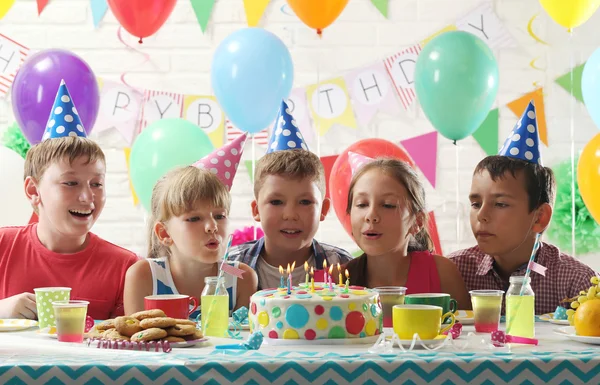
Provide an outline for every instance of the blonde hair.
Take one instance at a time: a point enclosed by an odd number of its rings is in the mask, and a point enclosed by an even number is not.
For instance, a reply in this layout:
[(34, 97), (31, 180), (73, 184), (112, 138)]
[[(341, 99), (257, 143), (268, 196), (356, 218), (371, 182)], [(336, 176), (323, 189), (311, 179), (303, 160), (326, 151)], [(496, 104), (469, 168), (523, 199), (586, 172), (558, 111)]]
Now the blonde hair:
[(310, 178), (312, 182), (316, 183), (319, 190), (325, 197), (326, 190), (325, 173), (323, 165), (318, 156), (311, 152), (305, 150), (296, 149), (292, 150), (277, 151), (266, 154), (257, 161), (255, 173), (254, 190), (255, 197), (258, 198), (258, 194), (267, 175), (276, 175), (291, 179), (298, 179)]
[(194, 210), (200, 201), (208, 201), (215, 207), (222, 207), (229, 213), (231, 202), (231, 198), (226, 186), (220, 180), (217, 176), (206, 170), (191, 166), (187, 166), (174, 169), (165, 174), (154, 186), (151, 199), (151, 211), (148, 223), (149, 244), (148, 249), (148, 258), (153, 258), (170, 255), (170, 249), (161, 243), (155, 233), (154, 229), (156, 222), (167, 222), (170, 218), (179, 216)]
[(353, 177), (350, 184), (348, 196), (348, 200), (346, 212), (350, 214), (353, 198), (353, 192), (355, 185), (361, 176), (372, 170), (379, 170), (396, 180), (405, 187), (408, 194), (406, 201), (410, 214), (414, 216), (422, 215), (422, 227), (419, 232), (415, 235), (409, 244), (408, 252), (412, 251), (433, 250), (433, 242), (429, 233), (428, 226), (428, 218), (426, 208), (425, 189), (418, 175), (412, 167), (407, 163), (403, 161), (391, 158), (380, 158), (363, 165)]
[(81, 157), (86, 158), (88, 164), (100, 161), (106, 164), (104, 153), (98, 144), (88, 138), (67, 136), (59, 138), (48, 139), (31, 147), (26, 156), (24, 167), (24, 179), (31, 177), (39, 182), (47, 168), (53, 163), (67, 159), (71, 165), (77, 159)]

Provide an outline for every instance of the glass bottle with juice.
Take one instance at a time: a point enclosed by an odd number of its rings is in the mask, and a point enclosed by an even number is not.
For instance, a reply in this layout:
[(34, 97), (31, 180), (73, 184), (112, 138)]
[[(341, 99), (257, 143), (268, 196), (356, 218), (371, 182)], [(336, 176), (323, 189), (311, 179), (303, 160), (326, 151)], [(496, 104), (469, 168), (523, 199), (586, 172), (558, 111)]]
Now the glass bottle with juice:
[(229, 326), (229, 295), (225, 287), (224, 279), (219, 280), (218, 277), (205, 277), (205, 285), (201, 297), (201, 325), (204, 336), (226, 337)]
[[(510, 286), (506, 295), (506, 333), (513, 336), (517, 336), (531, 338), (535, 338), (535, 296), (530, 284), (532, 279), (521, 276), (514, 276), (510, 278)], [(522, 288), (524, 293), (521, 294)]]

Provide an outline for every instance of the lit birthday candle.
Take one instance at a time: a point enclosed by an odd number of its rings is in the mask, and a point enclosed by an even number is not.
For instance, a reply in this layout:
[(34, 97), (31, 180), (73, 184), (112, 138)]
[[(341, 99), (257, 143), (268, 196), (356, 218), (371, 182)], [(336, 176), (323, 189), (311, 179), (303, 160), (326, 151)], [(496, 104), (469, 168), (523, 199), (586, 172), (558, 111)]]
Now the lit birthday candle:
[(331, 265), (329, 269), (329, 283), (330, 291), (333, 291), (332, 279), (333, 265)]
[(348, 293), (349, 289), (349, 282), (350, 284), (349, 277), (349, 273), (347, 269), (345, 271), (346, 281), (345, 288), (345, 292)]
[(323, 262), (324, 279), (325, 286), (328, 282), (327, 267), (327, 262), (325, 259)]
[(315, 292), (314, 281), (314, 270), (312, 266), (311, 266), (310, 270), (311, 278), (311, 292), (313, 293)]
[(305, 286), (307, 288), (308, 288), (309, 276), (309, 270), (307, 260), (304, 264), (304, 268), (306, 273)]
[(287, 288), (288, 286), (288, 295), (291, 294), (291, 286), (292, 282), (291, 281), (291, 271), (289, 263), (288, 262), (287, 268), (288, 280), (287, 284), (288, 282)]
[(341, 268), (340, 266), (340, 262), (339, 264), (338, 262), (337, 267), (339, 274), (339, 286), (342, 286), (343, 285), (342, 274)]
[(284, 272), (283, 268), (280, 264), (279, 266), (280, 278), (280, 287), (282, 288), (286, 287), (284, 285), (284, 275), (283, 277)]

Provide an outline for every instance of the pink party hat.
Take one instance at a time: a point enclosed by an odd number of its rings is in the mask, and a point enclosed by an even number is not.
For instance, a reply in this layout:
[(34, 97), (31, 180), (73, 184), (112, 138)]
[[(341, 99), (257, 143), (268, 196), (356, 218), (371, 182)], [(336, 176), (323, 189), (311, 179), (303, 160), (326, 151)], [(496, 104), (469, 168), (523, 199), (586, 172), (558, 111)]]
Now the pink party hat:
[(348, 152), (348, 159), (351, 167), (352, 173), (353, 176), (361, 167), (375, 159), (368, 157), (364, 155), (353, 152), (349, 151), (351, 152)]
[(231, 142), (216, 150), (194, 163), (193, 166), (210, 170), (214, 174), (227, 186), (228, 190), (230, 190), (240, 161), (246, 139), (247, 139), (247, 133), (239, 136)]

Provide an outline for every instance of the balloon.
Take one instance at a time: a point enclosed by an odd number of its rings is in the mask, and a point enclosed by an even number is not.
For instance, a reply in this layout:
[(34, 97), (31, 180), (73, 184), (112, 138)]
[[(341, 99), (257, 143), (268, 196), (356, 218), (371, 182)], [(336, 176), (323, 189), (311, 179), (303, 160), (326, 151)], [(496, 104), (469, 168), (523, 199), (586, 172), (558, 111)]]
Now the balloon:
[(277, 36), (261, 28), (244, 28), (234, 32), (224, 39), (214, 53), (211, 69), (211, 80), (215, 95), (225, 113), (234, 125), (244, 131), (251, 133), (258, 133), (267, 127), (275, 120), (282, 101), (287, 98), (291, 90), (293, 82), (293, 66), (291, 56), (286, 46)]
[(135, 191), (144, 207), (149, 211), (153, 186), (168, 171), (178, 166), (190, 165), (214, 150), (213, 146), (207, 134), (198, 126), (184, 119), (178, 118), (159, 120), (151, 124), (138, 135), (132, 147), (130, 157), (130, 177)]
[(600, 48), (597, 48), (592, 54), (584, 65), (581, 82), (581, 89), (584, 102), (589, 113), (597, 127), (600, 128)]
[(22, 226), (27, 224), (32, 214), (33, 210), (25, 194), (23, 182), (24, 160), (19, 154), (3, 146), (0, 146), (0, 182), (3, 186), (0, 190), (0, 226)]
[(597, 134), (584, 148), (580, 156), (577, 169), (577, 179), (580, 192), (586, 206), (597, 223), (600, 224), (600, 134)]
[(318, 34), (320, 35), (323, 29), (327, 27), (336, 20), (348, 3), (348, 0), (286, 0), (294, 12), (301, 20), (305, 24), (311, 28), (316, 29)]
[(553, 20), (560, 25), (570, 29), (581, 25), (587, 21), (594, 13), (600, 4), (600, 0), (539, 0), (542, 6)]
[(420, 53), (415, 66), (415, 86), (417, 97), (426, 116), (438, 132), (447, 138), (456, 141), (471, 135), (485, 120), (497, 94), (499, 78), (498, 66), (492, 50), (482, 40), (467, 32), (459, 31), (451, 31), (439, 35), (431, 40)]
[(88, 136), (92, 130), (98, 114), (99, 106), (99, 89), (96, 78), (92, 70), (86, 62), (78, 56), (66, 50), (52, 49), (39, 52), (29, 57), (18, 71), (12, 86), (12, 107), (17, 122), (30, 144), (36, 144), (40, 142), (50, 115), (61, 80), (64, 79)]
[(333, 165), (329, 181), (329, 189), (334, 210), (337, 216), (347, 233), (352, 237), (351, 228), (350, 217), (346, 212), (350, 182), (352, 178), (352, 173), (348, 158), (348, 152), (354, 152), (374, 159), (384, 157), (399, 159), (405, 161), (414, 167), (414, 163), (408, 154), (401, 148), (397, 145), (386, 140), (373, 138), (361, 140), (353, 144), (341, 152)]
[(118, 21), (129, 33), (140, 38), (140, 43), (142, 43), (142, 38), (150, 36), (157, 32), (159, 28), (163, 25), (175, 7), (176, 0), (108, 0), (108, 5)]

